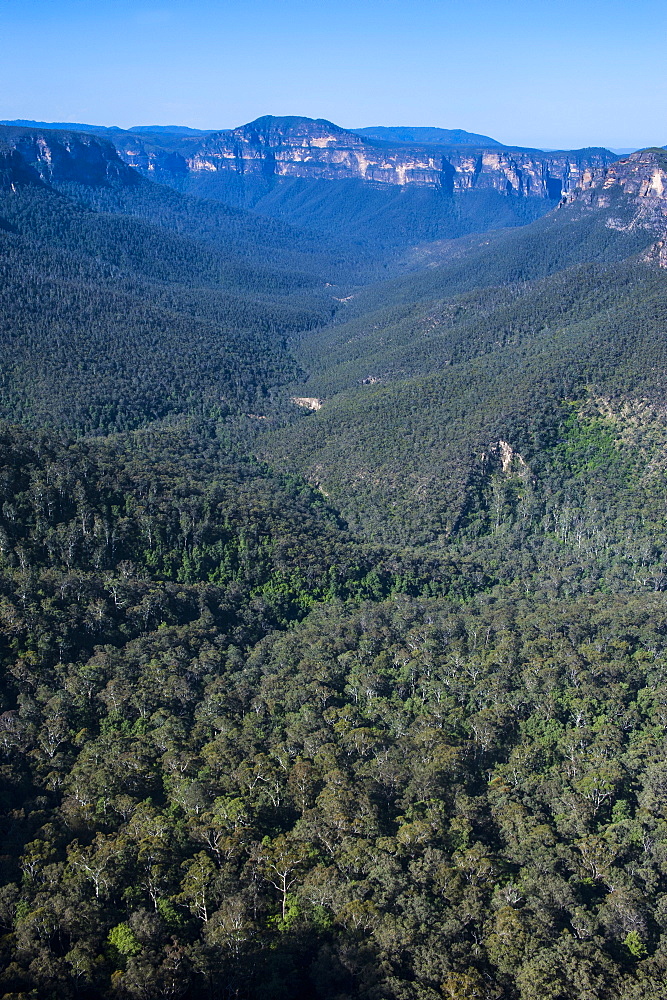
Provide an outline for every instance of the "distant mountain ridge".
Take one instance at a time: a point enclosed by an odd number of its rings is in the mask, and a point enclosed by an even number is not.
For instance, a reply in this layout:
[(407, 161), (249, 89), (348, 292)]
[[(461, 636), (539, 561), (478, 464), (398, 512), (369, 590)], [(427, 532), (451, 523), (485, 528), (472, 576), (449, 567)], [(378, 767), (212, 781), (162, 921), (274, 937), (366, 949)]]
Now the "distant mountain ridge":
[[(491, 137), (462, 130), (423, 126), (372, 126), (346, 130), (367, 138), (385, 141), (411, 144), (466, 145), (490, 147), (507, 147)], [(180, 125), (137, 125), (126, 128), (118, 126), (104, 126), (84, 123), (62, 122), (50, 122), (20, 119), (14, 120), (0, 120), (0, 125), (59, 130), (72, 130), (108, 134), (128, 133), (137, 134), (161, 134), (167, 136), (203, 136), (225, 130), (215, 129), (197, 129)], [(291, 121), (298, 121), (293, 115)]]
[(393, 147), (382, 140), (363, 136), (322, 119), (265, 116), (235, 129), (208, 134), (177, 163), (172, 160), (168, 163), (159, 151), (143, 143), (138, 135), (116, 142), (123, 159), (141, 172), (168, 182), (168, 174), (187, 175), (192, 178), (234, 174), (247, 178), (255, 175), (264, 179), (359, 180), (376, 184), (438, 188), (452, 193), (477, 188), (490, 188), (500, 193), (557, 200), (562, 194), (575, 186), (583, 170), (600, 168), (615, 157), (607, 150), (558, 151), (549, 153), (500, 147), (493, 139), (491, 150), (453, 147), (438, 149), (399, 142)]
[[(525, 224), (545, 213), (576, 185), (582, 176), (605, 168), (616, 157), (605, 149), (548, 152), (499, 146), (412, 144), (366, 137), (328, 121), (299, 116), (279, 117), (267, 115), (234, 129), (199, 135), (166, 127), (161, 131), (127, 131), (105, 128), (93, 131), (47, 130), (39, 126), (0, 126), (5, 136), (13, 135), (12, 144), (27, 143), (27, 136), (80, 137), (75, 141), (89, 147), (93, 135), (114, 145), (122, 162), (144, 177), (186, 193), (275, 218), (346, 245), (364, 245), (375, 259), (381, 246), (386, 251), (426, 240), (451, 239), (470, 233)], [(58, 170), (63, 170), (69, 154), (60, 150)], [(45, 160), (40, 169), (47, 174), (51, 168)]]
[[(228, 174), (265, 179), (356, 180), (378, 184), (437, 188), (452, 192), (488, 187), (501, 193), (555, 200), (573, 188), (584, 170), (600, 168), (615, 158), (609, 150), (545, 151), (503, 145), (492, 138), (465, 132), (424, 127), (377, 127), (355, 130), (345, 129), (326, 120), (295, 116), (278, 117), (267, 115), (231, 130), (201, 132), (180, 126), (135, 126), (128, 130), (84, 125), (61, 127), (100, 134), (112, 140), (124, 161), (148, 177), (181, 187), (184, 177), (193, 180)], [(47, 127), (38, 123), (14, 122), (28, 128)]]
[(505, 145), (488, 136), (469, 132), (459, 129), (446, 129), (434, 127), (389, 126), (371, 126), (350, 130), (357, 134), (367, 138), (410, 144), (424, 144), (505, 148)]
[(104, 126), (82, 123), (60, 122), (48, 122), (18, 119), (16, 120), (0, 120), (0, 125), (33, 128), (40, 128), (52, 130), (70, 130), (100, 134), (105, 133), (114, 134), (119, 132), (140, 133), (162, 133), (170, 135), (208, 135), (212, 130), (202, 130), (180, 125), (147, 125), (133, 126), (127, 129), (116, 126)]
[(119, 156), (114, 146), (109, 140), (99, 136), (77, 131), (34, 129), (20, 127), (0, 126), (0, 187), (6, 189), (18, 184), (60, 183), (69, 182), (100, 185), (113, 180), (132, 186), (141, 179)]

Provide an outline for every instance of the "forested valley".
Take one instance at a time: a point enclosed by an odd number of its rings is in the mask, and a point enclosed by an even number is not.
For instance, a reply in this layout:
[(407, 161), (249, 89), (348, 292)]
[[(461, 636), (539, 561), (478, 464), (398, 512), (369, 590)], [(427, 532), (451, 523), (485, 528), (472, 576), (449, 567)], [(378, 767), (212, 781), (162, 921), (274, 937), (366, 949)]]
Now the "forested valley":
[(660, 1000), (667, 994), (667, 273), (666, 154), (658, 149), (632, 154), (542, 217), (521, 226), (372, 252), (380, 215), (355, 240), (323, 227), (324, 208), (300, 227), (159, 186), (126, 167), (104, 139), (15, 128), (0, 131), (0, 698), (0, 995), (7, 1000), (152, 1000), (166, 997), (265, 1000)]

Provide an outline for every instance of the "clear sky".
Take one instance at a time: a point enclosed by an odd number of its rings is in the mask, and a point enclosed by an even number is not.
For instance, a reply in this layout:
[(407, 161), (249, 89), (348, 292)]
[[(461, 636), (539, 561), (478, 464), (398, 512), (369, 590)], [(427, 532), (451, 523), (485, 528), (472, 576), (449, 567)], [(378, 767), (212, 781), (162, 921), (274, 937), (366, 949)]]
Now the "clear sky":
[(229, 128), (266, 114), (324, 117), (348, 128), (375, 125), (424, 125), (464, 129), (493, 136), (503, 143), (568, 148), (590, 145), (633, 147), (667, 143), (667, 87), (664, 70), (667, 35), (667, 4), (649, 0), (431, 0), (166, 0), (0, 0), (0, 117), (129, 126), (137, 124), (184, 124), (201, 128)]

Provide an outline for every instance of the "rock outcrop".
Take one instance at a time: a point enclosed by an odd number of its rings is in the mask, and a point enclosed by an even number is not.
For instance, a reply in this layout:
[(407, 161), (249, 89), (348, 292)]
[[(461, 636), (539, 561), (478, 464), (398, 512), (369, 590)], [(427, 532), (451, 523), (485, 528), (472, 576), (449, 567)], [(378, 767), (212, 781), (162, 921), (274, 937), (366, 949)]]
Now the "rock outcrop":
[(321, 409), (323, 403), (322, 399), (315, 397), (291, 397), (291, 401), (297, 405), (303, 408), (314, 411)]
[(140, 180), (137, 175), (121, 158), (112, 143), (95, 135), (82, 133), (29, 128), (0, 126), (0, 181), (5, 187), (19, 184), (40, 182), (51, 184), (74, 182), (90, 185), (103, 185), (113, 182), (133, 184)]
[(265, 117), (238, 128), (210, 134), (199, 140), (190, 140), (187, 149), (177, 152), (159, 149), (154, 143), (136, 135), (115, 138), (119, 153), (127, 163), (141, 172), (158, 180), (227, 175), (268, 179), (359, 180), (378, 185), (417, 186), (456, 192), (480, 189), (495, 190), (502, 194), (556, 200), (574, 188), (585, 176), (605, 167), (614, 155), (603, 149), (551, 152), (494, 147), (489, 149), (451, 146), (394, 144), (361, 136), (322, 119)]
[(298, 179), (362, 181), (377, 187), (423, 188), (454, 193), (482, 190), (528, 198), (557, 200), (604, 174), (614, 156), (604, 149), (551, 152), (496, 146), (489, 148), (428, 143), (389, 142), (357, 134), (322, 119), (264, 117), (238, 128), (204, 135), (177, 136), (105, 130), (111, 137), (91, 133), (30, 127), (0, 126), (0, 140), (11, 149), (46, 183), (74, 181), (90, 184), (104, 184), (114, 180), (129, 183), (137, 179), (131, 168), (151, 179), (183, 189), (188, 183), (211, 179), (270, 182)]
[(481, 460), (485, 472), (500, 472), (505, 475), (516, 474), (523, 476), (530, 475), (530, 470), (522, 456), (505, 440), (501, 439), (489, 445), (488, 450), (482, 453)]
[[(653, 230), (663, 236), (667, 236), (667, 151), (659, 148), (649, 148), (628, 155), (602, 168), (585, 171), (579, 183), (565, 198), (565, 203), (586, 210), (608, 210), (608, 227), (626, 231), (641, 228)], [(665, 266), (665, 248), (663, 239), (656, 243), (645, 259), (655, 259), (661, 266)]]

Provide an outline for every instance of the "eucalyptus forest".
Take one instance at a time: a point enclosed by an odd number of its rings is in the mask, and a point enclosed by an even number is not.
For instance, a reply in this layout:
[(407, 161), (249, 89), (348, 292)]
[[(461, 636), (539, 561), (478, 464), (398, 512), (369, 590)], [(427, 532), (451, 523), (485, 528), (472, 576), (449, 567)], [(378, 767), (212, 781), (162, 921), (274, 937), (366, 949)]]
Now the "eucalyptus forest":
[[(512, 193), (471, 197), (435, 190), (379, 207), (378, 185), (326, 180), (264, 190), (261, 210), (156, 183), (125, 163), (106, 137), (0, 125), (0, 995), (6, 1000), (477, 1000), (662, 1000), (667, 994), (667, 318), (667, 152), (649, 149), (601, 167), (589, 185), (526, 206)], [(346, 196), (359, 225), (342, 225)]]

